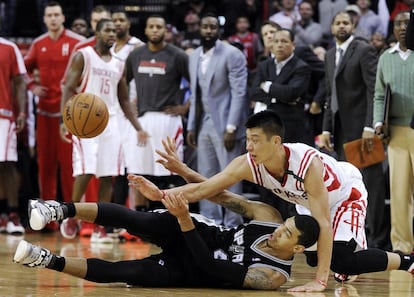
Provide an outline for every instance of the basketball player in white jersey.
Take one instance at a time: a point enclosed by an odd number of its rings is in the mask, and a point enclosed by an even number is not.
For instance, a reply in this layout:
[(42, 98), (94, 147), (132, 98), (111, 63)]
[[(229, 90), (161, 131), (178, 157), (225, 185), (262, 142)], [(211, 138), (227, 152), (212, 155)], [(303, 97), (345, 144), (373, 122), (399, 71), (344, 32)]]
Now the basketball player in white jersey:
[[(74, 188), (74, 197), (81, 198), (85, 191), (89, 181), (93, 174), (100, 179), (99, 190), (99, 201), (110, 202), (112, 195), (112, 177), (121, 174), (124, 167), (122, 158), (120, 130), (118, 124), (117, 114), (122, 110), (137, 132), (137, 142), (145, 142), (147, 135), (142, 129), (129, 103), (127, 85), (123, 74), (124, 70), (124, 61), (110, 54), (110, 49), (115, 42), (115, 26), (111, 19), (103, 19), (98, 22), (96, 29), (96, 43), (94, 47), (89, 46), (81, 49), (74, 55), (68, 70), (62, 94), (62, 108), (69, 98), (77, 92), (85, 92), (95, 94), (104, 100), (109, 110), (109, 122), (104, 132), (96, 137), (88, 139), (76, 137), (72, 137), (73, 149), (73, 173), (75, 177)], [(110, 240), (109, 238), (103, 239), (97, 237), (96, 241)], [(103, 231), (101, 237), (106, 237)], [(92, 237), (92, 241), (96, 240)]]
[[(290, 291), (323, 291), (327, 285), (330, 268), (336, 273), (348, 276), (364, 273), (388, 270), (403, 270), (414, 273), (414, 256), (392, 253), (377, 249), (367, 249), (364, 230), (367, 201), (367, 193), (359, 170), (349, 163), (339, 162), (307, 145), (299, 143), (283, 143), (283, 125), (278, 115), (274, 111), (266, 110), (251, 116), (246, 123), (247, 153), (233, 160), (223, 171), (203, 182), (190, 184), (173, 189), (161, 191), (143, 177), (131, 175), (128, 177), (132, 185), (139, 188), (142, 193), (150, 199), (159, 200), (171, 192), (175, 194), (182, 192), (190, 203), (205, 198), (209, 198), (243, 179), (256, 183), (271, 190), (280, 197), (299, 206), (298, 211), (310, 212), (319, 222), (321, 231), (318, 242), (317, 257), (308, 260), (309, 264), (318, 266), (315, 279), (307, 284), (290, 289)], [(169, 160), (167, 154), (159, 153), (164, 159), (158, 161), (162, 164)]]

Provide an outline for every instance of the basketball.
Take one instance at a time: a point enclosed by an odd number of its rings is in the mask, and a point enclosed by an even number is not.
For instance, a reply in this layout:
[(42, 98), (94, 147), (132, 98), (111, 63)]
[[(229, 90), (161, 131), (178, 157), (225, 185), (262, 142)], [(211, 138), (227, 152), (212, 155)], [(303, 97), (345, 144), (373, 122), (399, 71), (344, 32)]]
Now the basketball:
[(107, 125), (109, 117), (108, 109), (104, 101), (96, 95), (88, 93), (79, 93), (68, 100), (64, 108), (63, 117), (63, 121), (70, 133), (81, 138), (91, 138), (96, 136), (103, 132)]

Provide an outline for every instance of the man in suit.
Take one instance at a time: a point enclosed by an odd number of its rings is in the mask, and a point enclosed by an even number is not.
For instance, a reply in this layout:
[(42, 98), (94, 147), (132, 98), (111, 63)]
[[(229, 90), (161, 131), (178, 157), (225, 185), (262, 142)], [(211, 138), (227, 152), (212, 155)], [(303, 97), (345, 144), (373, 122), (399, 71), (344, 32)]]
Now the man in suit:
[[(192, 96), (187, 128), (188, 132), (187, 137), (188, 144), (197, 148), (197, 163), (198, 171), (206, 177), (210, 177), (219, 172), (233, 159), (242, 153), (244, 132), (243, 126), (249, 110), (246, 94), (247, 82), (247, 69), (245, 56), (237, 48), (218, 40), (220, 27), (217, 17), (211, 14), (206, 14), (201, 20), (200, 30), (202, 45), (193, 51), (189, 60), (189, 70)], [(224, 214), (222, 208), (208, 201), (200, 201), (200, 213), (207, 217), (214, 219), (217, 223), (232, 227), (242, 223), (242, 216), (226, 210)], [(238, 184), (232, 188), (232, 192), (242, 193), (242, 185)]]
[(268, 109), (276, 111), (285, 125), (285, 142), (306, 142), (307, 136), (306, 129), (304, 108), (302, 100), (307, 91), (311, 76), (311, 71), (308, 65), (294, 54), (295, 45), (293, 32), (287, 29), (281, 29), (275, 32), (271, 50), (274, 58), (269, 58), (261, 62), (258, 67), (258, 71), (252, 85), (251, 92), (251, 100), (262, 102), (266, 104)]
[[(371, 151), (373, 142), (374, 131), (372, 127), (373, 107), (373, 100), (377, 60), (376, 50), (363, 40), (359, 40), (352, 35), (355, 25), (350, 14), (344, 11), (335, 15), (332, 22), (331, 29), (337, 45), (327, 52), (325, 61), (327, 89), (328, 94), (326, 108), (324, 115), (322, 141), (325, 148), (330, 151), (336, 153), (338, 160), (345, 160), (343, 144), (362, 137), (364, 147)], [(380, 245), (381, 225), (383, 220), (385, 192), (385, 178), (382, 168), (383, 164), (379, 163), (362, 169), (362, 173), (368, 192), (369, 205), (367, 211), (368, 243), (371, 247)], [(333, 144), (330, 138), (333, 134)]]

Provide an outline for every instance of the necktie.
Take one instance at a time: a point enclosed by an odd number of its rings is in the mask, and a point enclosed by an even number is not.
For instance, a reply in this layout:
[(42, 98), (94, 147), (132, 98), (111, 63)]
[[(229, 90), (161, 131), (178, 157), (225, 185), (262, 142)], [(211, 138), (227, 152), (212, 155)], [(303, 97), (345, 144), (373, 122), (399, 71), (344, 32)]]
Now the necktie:
[(331, 109), (333, 113), (336, 113), (338, 110), (338, 101), (336, 83), (336, 77), (339, 66), (340, 66), (343, 55), (343, 49), (339, 48), (337, 50), (339, 56), (338, 59), (334, 59), (336, 60), (336, 64), (334, 72), (333, 81), (332, 79), (331, 98)]

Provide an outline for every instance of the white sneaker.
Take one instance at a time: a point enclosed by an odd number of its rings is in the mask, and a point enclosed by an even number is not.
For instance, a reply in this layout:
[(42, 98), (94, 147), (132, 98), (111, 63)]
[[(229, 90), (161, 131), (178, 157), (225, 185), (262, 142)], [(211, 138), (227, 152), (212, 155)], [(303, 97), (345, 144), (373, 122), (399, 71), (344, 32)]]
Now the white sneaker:
[(60, 231), (63, 237), (69, 239), (74, 239), (77, 235), (79, 231), (79, 229), (78, 220), (73, 218), (65, 218), (60, 225)]
[(23, 226), (21, 225), (20, 220), (20, 219), (17, 213), (13, 212), (9, 214), (9, 220), (8, 220), (6, 229), (8, 234), (13, 235), (23, 235), (25, 234), (25, 230)]
[(57, 221), (65, 219), (62, 204), (54, 200), (49, 200), (45, 201), (41, 199), (37, 200), (29, 200), (28, 208), (29, 220), (30, 225), (33, 230), (39, 230), (43, 229), (46, 225), (52, 221)]
[(102, 226), (96, 226), (91, 236), (90, 242), (93, 243), (97, 243), (110, 244), (117, 243), (119, 242), (119, 238), (112, 237), (107, 234), (104, 227)]
[(52, 258), (52, 255), (50, 251), (46, 249), (39, 246), (36, 246), (24, 240), (23, 240), (18, 244), (13, 260), (15, 263), (19, 263), (31, 267), (46, 267), (50, 262)]

